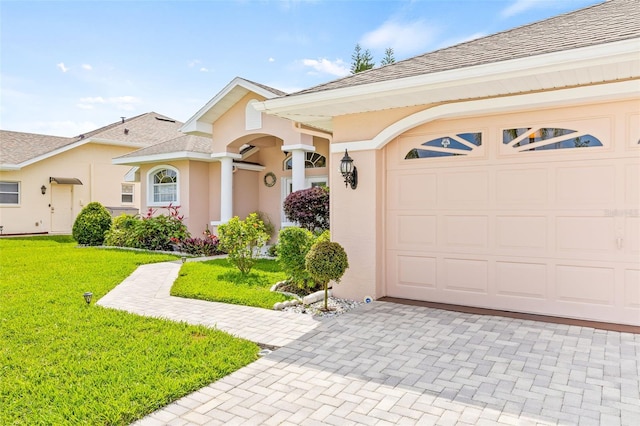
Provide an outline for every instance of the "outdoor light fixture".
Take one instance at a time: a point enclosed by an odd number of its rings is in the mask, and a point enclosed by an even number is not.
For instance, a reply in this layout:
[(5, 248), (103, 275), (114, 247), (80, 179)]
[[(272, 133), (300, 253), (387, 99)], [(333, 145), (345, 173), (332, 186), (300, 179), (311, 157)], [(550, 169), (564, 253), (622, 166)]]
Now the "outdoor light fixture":
[(42, 185), (40, 189), (41, 189), (42, 196), (43, 195), (47, 194), (46, 193), (46, 191), (47, 189), (45, 185)]
[(181, 260), (183, 264), (186, 262), (187, 258), (184, 256), (180, 258), (182, 259)]
[(93, 294), (92, 292), (85, 292), (83, 295), (84, 298), (86, 303), (89, 305), (91, 302)]
[(349, 184), (352, 189), (356, 189), (357, 185), (357, 168), (353, 164), (353, 160), (348, 154), (347, 150), (345, 148), (345, 154), (341, 161), (340, 166), (340, 172), (344, 178), (345, 186), (346, 188)]

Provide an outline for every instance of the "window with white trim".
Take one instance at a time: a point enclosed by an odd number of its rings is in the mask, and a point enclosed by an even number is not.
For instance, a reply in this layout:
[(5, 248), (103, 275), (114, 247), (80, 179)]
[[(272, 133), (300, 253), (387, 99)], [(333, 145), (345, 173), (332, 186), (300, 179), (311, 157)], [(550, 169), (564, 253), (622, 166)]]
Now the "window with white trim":
[[(326, 157), (322, 155), (315, 152), (305, 152), (305, 168), (322, 168), (326, 167)], [(284, 170), (292, 170), (292, 156), (293, 155), (289, 154), (284, 161)]]
[(0, 204), (5, 205), (18, 205), (20, 202), (20, 182), (0, 181)]
[(132, 184), (122, 184), (121, 187), (121, 202), (124, 204), (130, 204), (134, 202), (134, 185)]
[(406, 160), (425, 158), (432, 158), (454, 156), (466, 156), (473, 155), (482, 145), (482, 132), (475, 132), (473, 133), (464, 133), (447, 135), (422, 143), (409, 151), (405, 156)]
[(150, 171), (148, 180), (149, 184), (149, 204), (158, 205), (166, 205), (170, 203), (174, 204), (178, 203), (178, 172), (175, 168), (167, 166), (161, 166)]
[(601, 141), (592, 135), (577, 130), (560, 128), (528, 127), (524, 128), (503, 129), (503, 144), (508, 146), (518, 152), (565, 149), (586, 148), (591, 147), (602, 146)]

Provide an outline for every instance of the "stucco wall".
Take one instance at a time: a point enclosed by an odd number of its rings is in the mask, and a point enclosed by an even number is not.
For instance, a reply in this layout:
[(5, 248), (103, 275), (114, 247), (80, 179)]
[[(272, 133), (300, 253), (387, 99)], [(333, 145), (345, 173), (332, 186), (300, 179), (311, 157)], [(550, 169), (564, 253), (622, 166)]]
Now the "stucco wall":
[[(630, 101), (580, 105), (570, 107), (523, 111), (513, 113), (434, 121), (408, 130), (385, 148), (378, 150), (359, 151), (355, 150), (349, 152), (359, 173), (359, 184), (355, 191), (338, 184), (332, 185), (331, 198), (332, 239), (342, 244), (348, 253), (350, 266), (342, 281), (335, 289), (336, 296), (360, 299), (366, 295), (377, 298), (385, 295), (384, 278), (385, 255), (383, 251), (385, 234), (384, 210), (387, 196), (386, 167), (397, 163), (399, 167), (406, 167), (402, 162), (405, 148), (392, 154), (388, 148), (398, 146), (398, 140), (408, 140), (414, 137), (427, 139), (432, 135), (448, 132), (457, 133), (476, 129), (484, 132), (483, 144), (484, 154), (476, 159), (465, 159), (471, 164), (479, 164), (489, 158), (508, 158), (510, 154), (505, 151), (502, 142), (502, 129), (536, 125), (571, 128), (579, 125), (584, 130), (597, 132), (601, 128), (611, 129), (611, 133), (602, 136), (616, 141), (615, 149), (602, 148), (603, 155), (610, 157), (635, 158), (637, 166), (617, 172), (640, 177), (640, 101)], [(363, 123), (392, 123), (404, 116), (406, 111), (387, 111), (388, 117), (381, 113), (342, 117), (334, 121), (336, 135), (340, 135), (343, 142), (358, 141), (375, 136), (374, 132), (361, 130)], [(627, 187), (625, 197), (627, 204), (611, 208), (634, 212), (640, 209), (640, 196), (637, 185)], [(568, 153), (557, 150), (555, 155), (549, 155), (549, 161), (560, 161), (568, 155), (587, 158), (590, 154), (586, 151)], [(343, 182), (336, 168), (331, 167), (332, 182)], [(342, 156), (342, 152), (332, 154), (333, 164), (338, 164)], [(598, 125), (600, 119), (611, 123), (605, 127)], [(380, 126), (375, 127), (377, 132), (383, 130)], [(635, 216), (626, 220), (638, 220)]]
[[(87, 144), (25, 167), (18, 171), (0, 172), (0, 181), (20, 181), (21, 201), (19, 206), (0, 206), (0, 223), (3, 227), (3, 234), (51, 232), (51, 212), (52, 196), (51, 185), (57, 185), (49, 182), (49, 177), (79, 178), (84, 185), (72, 185), (72, 222), (85, 204), (95, 200), (106, 206), (115, 207), (122, 206), (140, 208), (140, 184), (134, 184), (134, 204), (121, 203), (121, 186), (124, 182), (124, 176), (132, 167), (111, 164), (111, 158), (131, 152), (130, 148), (91, 144)], [(43, 184), (48, 190), (43, 196), (40, 188)]]

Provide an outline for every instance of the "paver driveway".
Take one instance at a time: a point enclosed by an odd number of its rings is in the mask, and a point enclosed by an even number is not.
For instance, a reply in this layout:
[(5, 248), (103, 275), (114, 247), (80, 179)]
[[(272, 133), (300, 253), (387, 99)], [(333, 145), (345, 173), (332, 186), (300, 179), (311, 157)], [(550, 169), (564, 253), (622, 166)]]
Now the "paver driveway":
[[(638, 425), (640, 417), (640, 335), (490, 316), (481, 316), (385, 302), (374, 302), (336, 318), (309, 325), (309, 330), (267, 356), (139, 421), (138, 425), (227, 424), (376, 424), (571, 424)], [(157, 292), (159, 298), (166, 299), (162, 292)]]

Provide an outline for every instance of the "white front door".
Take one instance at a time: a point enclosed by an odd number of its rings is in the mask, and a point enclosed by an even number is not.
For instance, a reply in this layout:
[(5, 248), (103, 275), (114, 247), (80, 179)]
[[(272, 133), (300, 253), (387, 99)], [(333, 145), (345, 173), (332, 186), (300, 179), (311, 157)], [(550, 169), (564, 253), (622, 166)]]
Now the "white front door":
[(71, 234), (73, 221), (72, 197), (73, 185), (65, 185), (51, 184), (51, 233), (62, 234)]
[[(284, 201), (287, 196), (293, 192), (292, 178), (288, 177), (283, 177), (282, 179), (281, 192), (282, 190), (281, 203), (281, 218), (282, 226), (291, 226), (295, 224), (291, 222), (286, 218), (284, 213), (283, 206)], [(328, 186), (328, 176), (313, 176), (305, 178), (305, 185), (307, 188), (319, 186)]]

